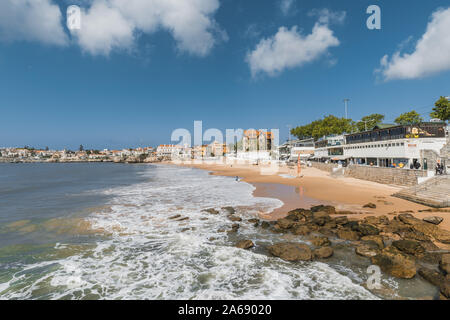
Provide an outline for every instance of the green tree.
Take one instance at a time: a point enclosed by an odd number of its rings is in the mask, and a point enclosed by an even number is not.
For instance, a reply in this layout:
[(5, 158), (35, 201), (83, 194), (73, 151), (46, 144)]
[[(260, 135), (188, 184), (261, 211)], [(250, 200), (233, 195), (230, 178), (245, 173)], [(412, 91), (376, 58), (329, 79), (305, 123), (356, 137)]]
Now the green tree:
[(365, 131), (367, 130), (371, 130), (376, 126), (380, 124), (381, 124), (385, 117), (384, 115), (375, 113), (367, 116), (362, 117), (361, 121), (357, 122), (356, 121), (356, 126), (359, 132)]
[(435, 107), (433, 108), (433, 112), (429, 113), (432, 118), (436, 118), (442, 120), (442, 121), (446, 121), (450, 120), (450, 104), (449, 100), (445, 97), (441, 96), (439, 100), (435, 102)]
[(317, 139), (321, 137), (330, 135), (335, 134), (337, 135), (352, 131), (353, 122), (351, 119), (339, 118), (333, 115), (329, 115), (321, 119), (312, 122), (303, 126), (296, 127), (291, 130), (291, 134), (295, 136), (300, 139), (312, 138)]
[(84, 148), (82, 144), (81, 146), (80, 144), (79, 149), (80, 152), (84, 150)]
[(400, 125), (408, 125), (418, 123), (423, 121), (423, 118), (414, 110), (412, 110), (412, 111), (401, 114), (400, 116), (395, 119), (395, 123), (399, 124)]

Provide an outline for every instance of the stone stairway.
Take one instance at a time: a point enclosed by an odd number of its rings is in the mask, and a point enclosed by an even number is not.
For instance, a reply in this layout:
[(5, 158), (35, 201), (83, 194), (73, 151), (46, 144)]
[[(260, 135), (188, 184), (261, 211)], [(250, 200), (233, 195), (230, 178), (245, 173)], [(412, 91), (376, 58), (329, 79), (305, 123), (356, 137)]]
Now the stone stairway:
[(410, 188), (406, 188), (395, 194), (393, 196), (411, 201), (422, 204), (432, 207), (439, 208), (450, 207), (450, 175), (444, 175), (442, 176), (437, 176), (423, 183)]

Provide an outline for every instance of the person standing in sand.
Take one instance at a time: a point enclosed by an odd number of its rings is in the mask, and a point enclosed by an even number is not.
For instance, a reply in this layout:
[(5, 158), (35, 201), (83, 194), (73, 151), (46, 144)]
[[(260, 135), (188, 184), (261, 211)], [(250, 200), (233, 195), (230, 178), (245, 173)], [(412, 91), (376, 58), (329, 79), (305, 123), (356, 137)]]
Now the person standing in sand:
[(301, 165), (300, 154), (298, 155), (297, 168), (297, 175), (300, 179), (302, 177), (301, 172)]

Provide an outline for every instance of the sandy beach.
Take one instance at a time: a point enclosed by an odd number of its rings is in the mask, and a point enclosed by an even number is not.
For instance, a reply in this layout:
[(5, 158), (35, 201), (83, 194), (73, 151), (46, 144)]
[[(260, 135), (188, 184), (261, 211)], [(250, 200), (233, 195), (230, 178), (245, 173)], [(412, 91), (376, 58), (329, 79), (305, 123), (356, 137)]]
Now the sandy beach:
[[(261, 218), (275, 220), (286, 216), (288, 211), (297, 208), (308, 208), (313, 205), (320, 204), (327, 204), (335, 206), (337, 211), (346, 211), (342, 214), (349, 215), (353, 218), (361, 219), (369, 215), (387, 215), (391, 218), (396, 214), (409, 211), (419, 219), (430, 216), (438, 216), (444, 219), (440, 227), (450, 231), (450, 212), (418, 212), (422, 210), (428, 210), (432, 208), (391, 196), (396, 192), (402, 189), (402, 187), (377, 183), (363, 180), (345, 177), (334, 178), (328, 173), (312, 167), (302, 168), (299, 178), (296, 168), (280, 167), (277, 172), (269, 172), (269, 168), (260, 165), (244, 164), (223, 164), (203, 162), (198, 164), (192, 163), (176, 163), (180, 165), (202, 169), (210, 171), (212, 175), (237, 176), (243, 181), (250, 183), (255, 186), (254, 195), (260, 197), (268, 197), (280, 199), (285, 205), (269, 214), (261, 213)], [(367, 203), (376, 204), (376, 208), (362, 208)]]

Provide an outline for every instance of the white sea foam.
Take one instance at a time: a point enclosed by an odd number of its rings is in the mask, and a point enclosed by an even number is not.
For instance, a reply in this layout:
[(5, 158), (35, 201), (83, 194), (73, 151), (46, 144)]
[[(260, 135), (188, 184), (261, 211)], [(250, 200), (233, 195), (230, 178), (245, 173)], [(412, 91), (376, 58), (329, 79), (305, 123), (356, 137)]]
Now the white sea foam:
[[(3, 298), (34, 298), (43, 297), (57, 299), (61, 298), (140, 299), (372, 299), (376, 298), (359, 284), (324, 263), (289, 263), (266, 255), (261, 252), (241, 250), (233, 247), (233, 242), (226, 233), (218, 233), (219, 228), (229, 229), (232, 223), (227, 218), (225, 213), (214, 215), (203, 212), (202, 209), (230, 206), (237, 207), (237, 214), (246, 219), (260, 211), (269, 211), (282, 205), (279, 200), (252, 197), (254, 186), (229, 178), (209, 175), (205, 172), (194, 169), (165, 166), (149, 167), (146, 173), (147, 182), (103, 191), (112, 196), (111, 212), (94, 214), (89, 218), (95, 227), (100, 227), (112, 233), (111, 237), (98, 241), (94, 249), (59, 260), (29, 266), (28, 269), (41, 269), (46, 270), (21, 289), (4, 291)], [(261, 233), (249, 224), (241, 223), (240, 236), (255, 240), (257, 246), (269, 244), (276, 239), (276, 235)], [(168, 219), (176, 215), (190, 218), (186, 220)], [(15, 281), (11, 280), (8, 285), (13, 286)], [(65, 247), (60, 245), (56, 249)]]

